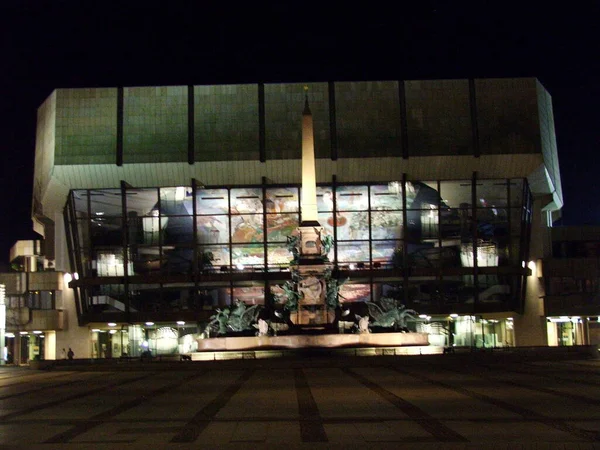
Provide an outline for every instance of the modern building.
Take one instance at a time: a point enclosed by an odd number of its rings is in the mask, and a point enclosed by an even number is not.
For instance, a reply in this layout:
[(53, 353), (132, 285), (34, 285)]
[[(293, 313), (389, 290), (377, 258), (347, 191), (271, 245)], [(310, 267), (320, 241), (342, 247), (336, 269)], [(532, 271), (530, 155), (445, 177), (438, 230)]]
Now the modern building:
[(442, 345), (494, 346), (547, 344), (542, 282), (532, 274), (532, 263), (550, 254), (550, 227), (563, 205), (551, 97), (536, 78), (404, 81), (381, 81), (66, 89), (56, 89), (38, 110), (33, 207), (34, 230), (44, 237), (45, 255), (53, 270), (71, 279), (60, 295), (65, 321), (49, 331), (55, 331), (54, 357), (65, 347), (72, 347), (77, 356), (108, 357), (139, 354), (147, 347), (156, 352), (188, 351), (213, 312), (237, 299), (274, 309), (279, 288), (290, 276), (286, 238), (301, 222), (301, 130), (306, 84), (313, 117), (319, 222), (335, 241), (329, 256), (337, 277), (346, 281), (341, 292), (342, 303), (357, 308), (365, 301), (392, 296), (425, 317), (418, 326), (432, 334), (432, 340)]
[(551, 230), (552, 244), (552, 255), (542, 260), (542, 270), (536, 276), (543, 277), (545, 286), (544, 307), (547, 324), (549, 345), (567, 346), (582, 344), (600, 345), (600, 227), (586, 226), (576, 227), (556, 227)]

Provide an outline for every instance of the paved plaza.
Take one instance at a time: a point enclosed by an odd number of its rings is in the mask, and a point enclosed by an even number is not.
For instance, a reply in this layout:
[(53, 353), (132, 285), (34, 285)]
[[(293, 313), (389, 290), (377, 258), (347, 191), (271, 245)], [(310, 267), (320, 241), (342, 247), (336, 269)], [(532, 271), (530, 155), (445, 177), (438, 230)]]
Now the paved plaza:
[(453, 354), (434, 357), (297, 358), (292, 360), (268, 360), (131, 364), (99, 369), (93, 365), (81, 370), (73, 368), (38, 371), (27, 368), (0, 366), (0, 448), (46, 449), (165, 448), (414, 448), (583, 449), (600, 448), (600, 360), (525, 362), (455, 358)]

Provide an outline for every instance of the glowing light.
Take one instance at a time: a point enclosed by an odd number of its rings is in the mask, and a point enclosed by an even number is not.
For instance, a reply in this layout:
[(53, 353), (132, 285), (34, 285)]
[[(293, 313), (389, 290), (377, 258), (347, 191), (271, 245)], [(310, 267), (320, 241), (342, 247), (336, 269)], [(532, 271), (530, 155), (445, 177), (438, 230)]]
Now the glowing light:
[(181, 326), (185, 325), (185, 321), (177, 321), (176, 323)]
[(72, 281), (72, 275), (69, 273), (65, 273), (63, 277), (65, 284), (69, 285), (68, 284)]
[(42, 334), (42, 331), (38, 330), (34, 330), (33, 333), (36, 334)]
[(146, 322), (145, 325), (149, 326), (153, 326), (154, 324), (154, 322)]
[(533, 261), (529, 261), (528, 266), (529, 269), (531, 270), (532, 276), (536, 276), (537, 272), (537, 267), (535, 262)]
[(351, 270), (355, 270), (356, 269), (356, 265), (352, 263), (352, 264), (349, 265), (349, 269)]
[(109, 322), (107, 325), (110, 327), (115, 327), (117, 324), (113, 322)]
[(73, 278), (76, 280), (80, 279), (79, 278), (79, 276), (77, 272), (73, 273)]
[(455, 313), (451, 313), (453, 314), (450, 314), (450, 317), (454, 319), (454, 318), (458, 318), (459, 316), (459, 315)]
[(117, 333), (118, 330), (113, 330), (115, 329), (109, 331), (110, 334), (114, 334)]
[(100, 332), (100, 329), (93, 329), (90, 331), (95, 332)]
[(243, 271), (244, 269), (244, 265), (240, 263), (236, 264), (237, 271), (238, 270)]
[(26, 335), (29, 333), (26, 331), (20, 331), (19, 334), (22, 335)]

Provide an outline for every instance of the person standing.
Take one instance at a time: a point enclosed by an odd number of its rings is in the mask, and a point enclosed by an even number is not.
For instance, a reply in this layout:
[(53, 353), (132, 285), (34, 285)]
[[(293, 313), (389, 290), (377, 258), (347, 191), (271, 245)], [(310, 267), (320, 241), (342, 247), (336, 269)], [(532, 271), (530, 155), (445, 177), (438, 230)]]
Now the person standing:
[(74, 356), (74, 353), (72, 349), (70, 347), (69, 350), (67, 354), (69, 360), (73, 360)]

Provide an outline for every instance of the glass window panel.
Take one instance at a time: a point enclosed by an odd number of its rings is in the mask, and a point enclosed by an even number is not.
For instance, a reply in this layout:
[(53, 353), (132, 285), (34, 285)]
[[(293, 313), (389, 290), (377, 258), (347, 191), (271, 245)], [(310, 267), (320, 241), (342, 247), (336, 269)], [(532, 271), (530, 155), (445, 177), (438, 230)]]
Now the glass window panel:
[(193, 242), (193, 216), (172, 216), (165, 218), (161, 217), (160, 226), (162, 227), (162, 231), (164, 238), (164, 245), (174, 245)]
[(267, 214), (267, 240), (271, 242), (276, 241), (286, 241), (288, 236), (290, 236), (292, 232), (296, 230), (299, 224), (299, 219), (297, 214)]
[(431, 181), (406, 181), (406, 194), (407, 208), (412, 209), (424, 209), (436, 208), (440, 202), (440, 195), (437, 189), (437, 182)]
[(176, 187), (160, 188), (160, 213), (164, 216), (176, 216), (193, 215), (193, 209), (192, 200), (193, 202), (192, 188), (180, 186)]
[(88, 246), (89, 244), (88, 240), (89, 236), (89, 230), (88, 225), (89, 223), (87, 219), (82, 220), (76, 220), (76, 230), (72, 230), (72, 233), (77, 235), (79, 242), (77, 243), (81, 246)]
[(198, 230), (198, 240), (200, 244), (204, 244), (229, 243), (229, 217), (225, 215), (214, 215), (212, 216), (197, 216), (196, 218)]
[(158, 215), (159, 192), (157, 188), (145, 189), (128, 189), (126, 191), (126, 201), (127, 213), (130, 217), (134, 215), (141, 216), (153, 216)]
[(162, 266), (166, 259), (161, 253), (161, 248), (157, 246), (149, 246), (147, 247), (139, 247), (131, 250), (130, 252), (135, 274), (142, 274), (142, 275), (160, 272)]
[(223, 266), (229, 267), (230, 263), (230, 252), (228, 246), (220, 245), (201, 245), (198, 249), (200, 255), (207, 253), (211, 253), (213, 257), (213, 261), (212, 264), (215, 269), (219, 268)]
[(197, 213), (201, 215), (209, 215), (228, 214), (229, 210), (228, 189), (199, 189), (197, 192), (197, 197), (196, 201), (197, 207)]
[(351, 284), (345, 283), (340, 289), (339, 293), (341, 302), (365, 302), (370, 301), (371, 295), (370, 288), (370, 284)]
[(510, 202), (511, 206), (522, 206), (523, 199), (524, 179), (509, 179), (510, 187)]
[(320, 224), (324, 227), (325, 233), (326, 234), (333, 236), (333, 223), (334, 225), (333, 217), (332, 213), (326, 213), (328, 212), (324, 213), (318, 213), (318, 219)]
[(236, 243), (253, 242), (263, 242), (264, 238), (263, 227), (263, 214), (253, 214), (251, 215), (236, 215), (231, 217), (232, 237), (232, 242)]
[(398, 210), (402, 209), (402, 194), (398, 184), (394, 184), (390, 183), (390, 185), (376, 185), (370, 186), (370, 202), (372, 210)]
[(234, 245), (232, 248), (232, 263), (234, 266), (241, 265), (251, 267), (260, 267), (264, 266), (264, 249), (263, 245)]
[(77, 217), (84, 217), (88, 215), (87, 192), (86, 190), (72, 190), (72, 196), (75, 210), (77, 213)]
[(464, 208), (442, 209), (441, 213), (440, 236), (444, 245), (451, 245), (453, 240), (469, 240), (472, 235), (472, 210), (468, 207)]
[(287, 267), (292, 259), (292, 255), (288, 250), (286, 244), (268, 244), (267, 252), (268, 264), (271, 266), (283, 266)]
[(121, 246), (123, 243), (123, 222), (121, 218), (101, 216), (92, 219), (91, 228), (91, 238), (92, 246)]
[(393, 263), (394, 259), (394, 254), (397, 253), (401, 259), (402, 255), (401, 256), (402, 249), (402, 241), (372, 241), (372, 259), (374, 266), (378, 263), (382, 266)]
[(452, 208), (464, 208), (471, 205), (472, 201), (471, 188), (471, 180), (465, 180), (463, 181), (443, 181), (440, 183), (441, 189), (441, 196), (445, 204)]
[(298, 188), (294, 187), (285, 188), (281, 187), (282, 188), (268, 188), (266, 191), (266, 208), (267, 212), (271, 213), (294, 212), (298, 212), (299, 206)]
[(348, 212), (338, 213), (337, 218), (337, 240), (358, 240), (369, 239), (368, 213), (366, 212)]
[(231, 189), (231, 214), (261, 213), (263, 212), (262, 196), (262, 188), (243, 188), (241, 189)]
[(373, 239), (395, 239), (402, 238), (402, 227), (403, 219), (402, 212), (378, 211), (371, 211), (371, 233)]
[(511, 213), (511, 222), (510, 227), (512, 236), (520, 236), (521, 234), (523, 224), (522, 222), (523, 208), (512, 208)]
[(120, 189), (104, 189), (102, 190), (92, 190), (82, 193), (82, 197), (89, 196), (90, 198), (90, 206), (91, 210), (90, 212), (92, 216), (101, 217), (103, 216), (122, 217), (122, 208), (121, 193)]
[(333, 201), (332, 186), (317, 186), (317, 207), (319, 212), (324, 212), (333, 211)]
[(508, 206), (507, 185), (507, 180), (478, 180), (476, 184), (477, 206), (485, 208), (500, 208)]
[(408, 245), (408, 263), (410, 267), (423, 268), (436, 268), (442, 266), (441, 255), (440, 247), (427, 246), (423, 245), (420, 246)]
[(233, 299), (241, 301), (247, 305), (264, 305), (264, 286), (246, 286), (244, 287), (233, 287)]
[(337, 246), (338, 258), (338, 262), (369, 262), (369, 242), (338, 242)]
[(338, 186), (336, 189), (336, 206), (338, 211), (364, 211), (368, 209), (368, 186)]

